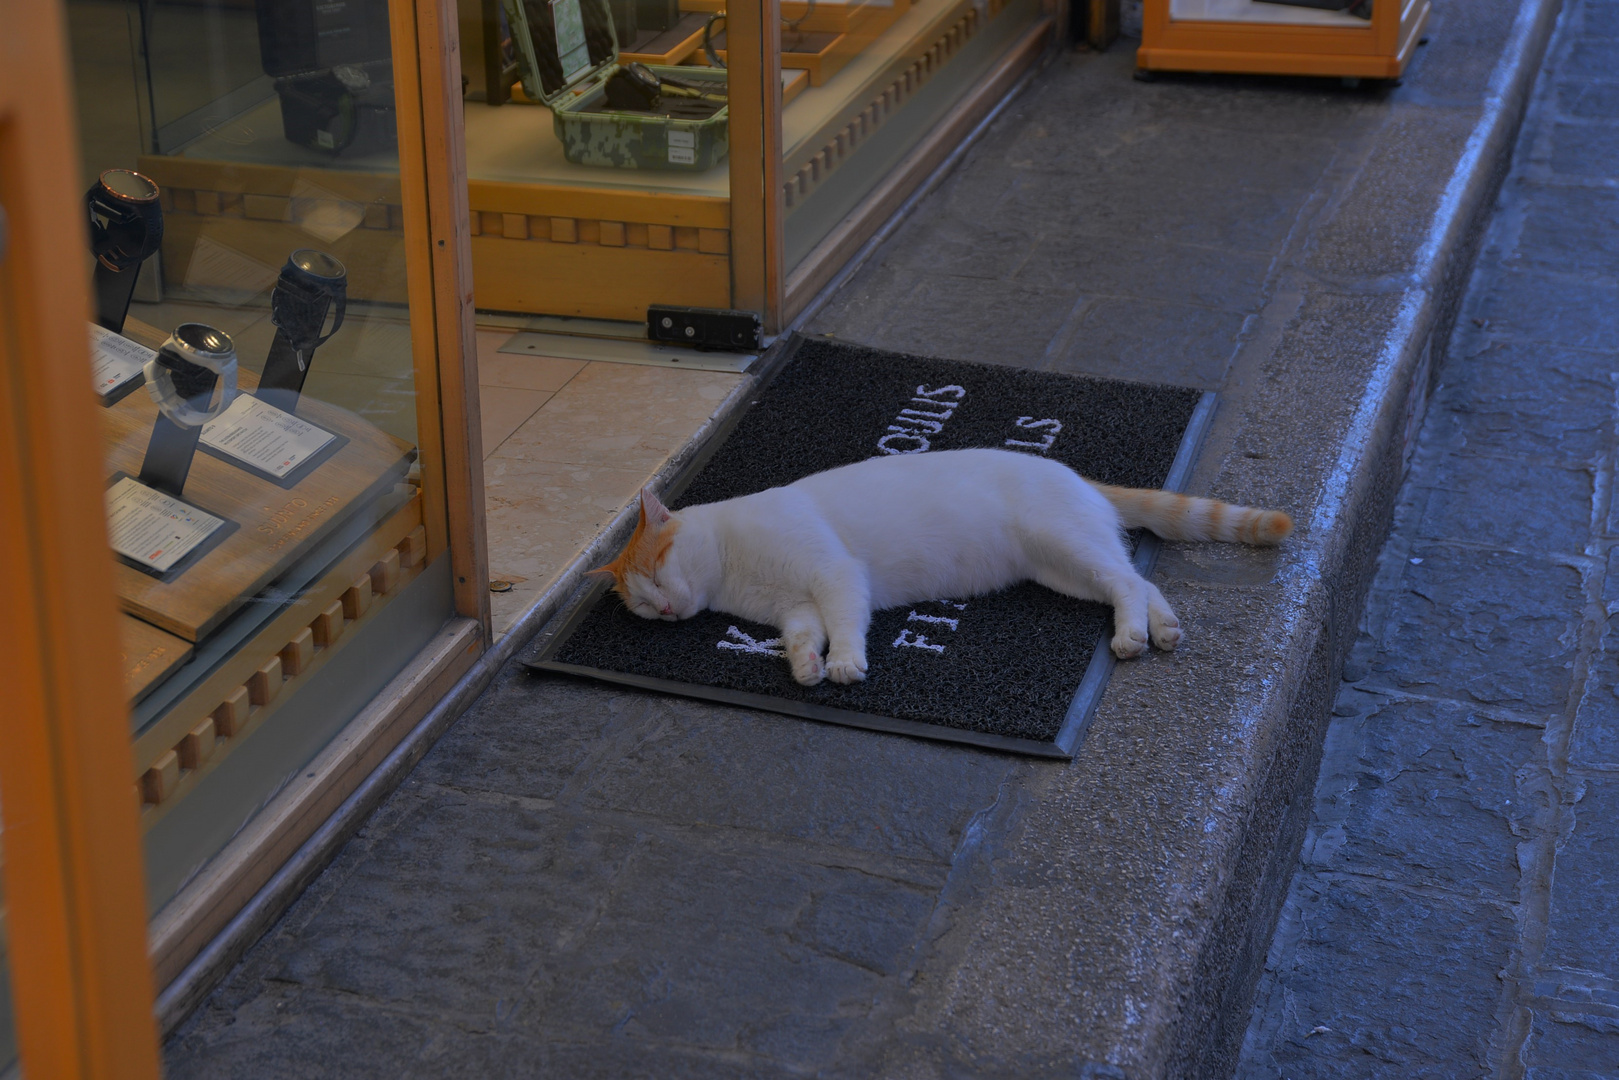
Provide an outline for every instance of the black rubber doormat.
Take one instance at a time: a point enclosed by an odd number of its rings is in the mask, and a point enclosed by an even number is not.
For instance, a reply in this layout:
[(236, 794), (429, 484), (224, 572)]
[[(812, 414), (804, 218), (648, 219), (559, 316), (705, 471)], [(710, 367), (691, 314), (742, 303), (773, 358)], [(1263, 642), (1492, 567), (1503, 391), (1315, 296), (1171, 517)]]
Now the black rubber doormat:
[[(868, 675), (861, 684), (802, 686), (792, 680), (776, 629), (710, 611), (680, 622), (650, 621), (631, 614), (603, 581), (539, 647), (531, 667), (834, 723), (1064, 759), (1074, 754), (1113, 665), (1111, 609), (1026, 583), (984, 597), (954, 598), (874, 613), (868, 640)], [(799, 338), (789, 358), (671, 508), (745, 495), (882, 453), (1004, 446), (1060, 460), (1088, 478), (1119, 485), (1178, 489), (1185, 481), (1213, 408), (1214, 395), (1184, 388), (1128, 383), (905, 355), (816, 338)], [(1144, 533), (1134, 552), (1137, 567), (1148, 573), (1158, 542)]]

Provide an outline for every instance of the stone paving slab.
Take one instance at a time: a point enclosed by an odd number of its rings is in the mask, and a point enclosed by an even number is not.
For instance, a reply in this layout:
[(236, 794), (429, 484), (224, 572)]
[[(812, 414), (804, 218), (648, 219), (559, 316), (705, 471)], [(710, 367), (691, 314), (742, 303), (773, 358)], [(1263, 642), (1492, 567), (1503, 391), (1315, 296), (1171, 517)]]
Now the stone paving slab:
[(1619, 550), (1612, 491), (1619, 441), (1613, 308), (1595, 310), (1619, 284), (1619, 221), (1609, 212), (1619, 123), (1569, 119), (1585, 98), (1568, 90), (1618, 79), (1619, 5), (1601, 0), (1568, 2), (1462, 312), (1380, 566), (1359, 639), (1345, 664), (1303, 851), (1269, 955), (1237, 1075), (1244, 1080), (1314, 1077), (1485, 1077), (1580, 1080), (1619, 1077), (1619, 672), (1613, 654), (1619, 603)]
[[(1402, 476), (1411, 409), (1424, 401), (1445, 343), (1553, 11), (1551, 0), (1440, 0), (1427, 49), (1399, 89), (1353, 91), (1322, 81), (1192, 77), (1133, 83), (1129, 51), (1061, 55), (811, 324), (811, 331), (903, 351), (1220, 389), (1222, 402), (1191, 490), (1290, 510), (1301, 530), (1280, 552), (1179, 544), (1166, 551), (1157, 578), (1189, 630), (1181, 650), (1120, 667), (1074, 763), (1040, 763), (506, 671), (166, 1048), (173, 1076), (514, 1074), (538, 1076), (1133, 1077), (1229, 1074), (1304, 823), (1326, 720)], [(1412, 935), (1494, 918), (1492, 900), (1367, 899), (1347, 885), (1324, 894), (1370, 918), (1390, 911)], [(1551, 623), (1490, 616), (1540, 648), (1546, 663), (1506, 689), (1530, 697), (1560, 686)], [(1486, 603), (1457, 585), (1456, 611)], [(1567, 591), (1554, 573), (1545, 604)]]

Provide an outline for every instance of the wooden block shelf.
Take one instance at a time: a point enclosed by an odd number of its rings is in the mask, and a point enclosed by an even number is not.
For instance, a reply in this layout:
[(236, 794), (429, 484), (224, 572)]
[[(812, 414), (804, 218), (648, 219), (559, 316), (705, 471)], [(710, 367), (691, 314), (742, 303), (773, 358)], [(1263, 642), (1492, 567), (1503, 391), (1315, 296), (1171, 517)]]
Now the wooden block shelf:
[[(421, 499), (415, 495), (404, 504), (230, 656), (185, 693), (164, 714), (137, 735), (134, 743), (136, 784), (144, 802), (143, 828), (150, 828), (224, 758), (274, 716), (302, 684), (322, 668), (338, 643), (355, 627), (384, 616), (389, 600), (425, 569), (425, 530), (421, 523)], [(362, 587), (367, 601), (352, 620), (345, 616), (343, 599)], [(372, 592), (374, 579), (387, 586), (386, 592)]]
[[(541, 171), (533, 181), (487, 180), (475, 173), (468, 183), (476, 305), (495, 310), (639, 321), (650, 303), (730, 307), (729, 200), (722, 195), (626, 188), (618, 170), (552, 163), (562, 182)], [(163, 155), (144, 155), (136, 166), (164, 189), (165, 227), (162, 263), (165, 284), (191, 290), (269, 288), (290, 249), (309, 244), (303, 226), (335, 219), (357, 221), (354, 228), (323, 247), (349, 266), (380, 270), (350, 283), (350, 298), (402, 303), (408, 300), (402, 260), (403, 222), (397, 178), (333, 168), (315, 170)], [(508, 147), (536, 137), (554, 141), (544, 106), (487, 106), (466, 104), (473, 126), (493, 125), (478, 144)], [(514, 112), (537, 113), (546, 123), (536, 126)], [(560, 143), (546, 151), (560, 160)]]
[[(126, 612), (190, 642), (199, 642), (319, 543), (403, 480), (415, 453), (411, 446), (347, 412), (306, 396), (299, 403), (298, 416), (349, 441), (290, 489), (198, 450), (181, 497), (185, 502), (237, 524), (235, 531), (169, 583), (121, 563), (116, 569), (118, 595)], [(108, 473), (139, 474), (158, 409), (146, 392), (135, 392), (103, 411)], [(241, 389), (250, 392), (258, 383), (252, 372), (240, 373)]]
[(1137, 52), (1137, 68), (1146, 71), (1162, 70), (1394, 79), (1400, 77), (1410, 59), (1430, 13), (1430, 0), (1374, 0), (1370, 21), (1337, 12), (1240, 0), (1145, 0), (1142, 43)]

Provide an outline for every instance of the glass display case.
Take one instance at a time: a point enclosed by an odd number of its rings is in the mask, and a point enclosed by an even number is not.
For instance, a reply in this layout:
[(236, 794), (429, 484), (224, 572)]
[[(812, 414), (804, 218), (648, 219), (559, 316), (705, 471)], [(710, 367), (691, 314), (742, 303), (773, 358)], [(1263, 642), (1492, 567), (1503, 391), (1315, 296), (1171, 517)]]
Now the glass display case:
[(1146, 0), (1143, 10), (1142, 45), (1137, 54), (1138, 69), (1339, 76), (1347, 78), (1398, 78), (1408, 63), (1430, 11), (1430, 0)]
[(89, 248), (80, 255), (95, 298), (89, 334), (122, 648), (151, 911), (162, 911), (288, 790), (305, 781), (318, 756), (458, 614), (479, 617), (455, 558), (451, 506), (477, 503), (446, 471), (446, 460), (467, 454), (465, 431), (447, 427), (458, 412), (458, 356), (440, 366), (446, 343), (455, 351), (457, 307), (434, 292), (457, 248), (431, 240), (418, 55), (395, 55), (395, 41), (415, 41), (417, 26), (392, 24), (387, 0), (67, 0)]
[[(477, 306), (482, 310), (642, 322), (649, 304), (762, 309), (771, 328), (790, 317), (897, 205), (894, 193), (910, 190), (943, 155), (916, 154), (928, 142), (952, 145), (966, 133), (947, 122), (969, 100), (981, 116), (1049, 39), (1053, 11), (1044, 0), (806, 0), (727, 6), (727, 0), (565, 0), (594, 38), (576, 77), (562, 78), (556, 2), (461, 0), (461, 30), (479, 37), (463, 51), (479, 59), (467, 81), (466, 131)], [(691, 107), (693, 86), (725, 93), (726, 153), (702, 155), (703, 134), (685, 117), (660, 118), (672, 102)], [(594, 135), (598, 151), (633, 143), (642, 153), (582, 155), (570, 149), (570, 117), (581, 108), (601, 118)], [(545, 87), (523, 73), (549, 63), (559, 74)], [(646, 100), (635, 100), (628, 74), (650, 76)], [(770, 68), (769, 87), (751, 69), (762, 56)], [(761, 41), (765, 24), (776, 40)]]

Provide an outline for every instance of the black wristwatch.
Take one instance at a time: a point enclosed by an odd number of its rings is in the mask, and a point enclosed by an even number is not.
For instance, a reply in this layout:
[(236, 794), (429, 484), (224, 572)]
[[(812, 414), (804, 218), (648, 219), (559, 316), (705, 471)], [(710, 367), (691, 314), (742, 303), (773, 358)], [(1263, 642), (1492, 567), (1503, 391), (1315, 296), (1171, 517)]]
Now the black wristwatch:
[(104, 172), (86, 194), (85, 203), (89, 222), (92, 253), (107, 270), (118, 273), (134, 270), (160, 247), (163, 235), (163, 216), (158, 185), (144, 175), (125, 169), (111, 169)]
[[(303, 357), (334, 335), (342, 324), (346, 307), (346, 269), (340, 261), (328, 253), (314, 249), (298, 249), (291, 253), (281, 271), (271, 298), (271, 321), (298, 355), (300, 368), (304, 367)], [(334, 313), (330, 330), (322, 333), (329, 313)]]

